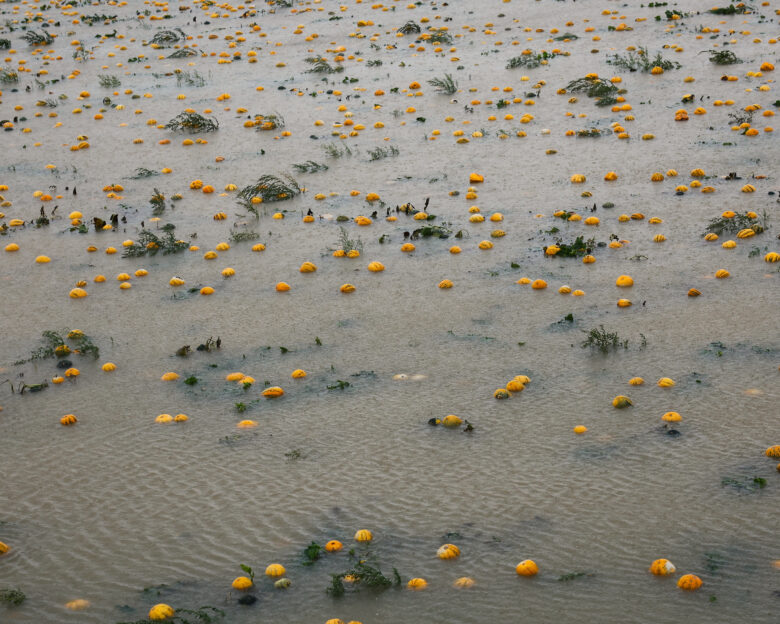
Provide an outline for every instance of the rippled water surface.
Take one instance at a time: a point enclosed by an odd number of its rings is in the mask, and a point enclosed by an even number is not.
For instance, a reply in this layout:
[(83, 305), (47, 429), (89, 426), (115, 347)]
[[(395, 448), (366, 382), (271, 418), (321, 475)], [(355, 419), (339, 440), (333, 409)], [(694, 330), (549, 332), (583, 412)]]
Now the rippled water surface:
[[(110, 623), (141, 620), (158, 601), (188, 609), (210, 604), (225, 611), (225, 622), (464, 622), (776, 622), (780, 584), (779, 474), (764, 449), (779, 442), (780, 266), (762, 261), (777, 245), (779, 142), (769, 131), (778, 87), (762, 62), (777, 64), (777, 2), (764, 3), (748, 15), (716, 16), (703, 0), (653, 9), (637, 3), (499, 1), (439, 3), (294, 2), (295, 7), (168, 5), (168, 21), (160, 3), (41, 5), (1, 2), (3, 68), (28, 68), (16, 84), (0, 84), (0, 120), (18, 119), (1, 137), (2, 223), (18, 217), (28, 224), (2, 232), (1, 244), (21, 247), (0, 259), (0, 396), (0, 540), (12, 548), (0, 558), (0, 588), (19, 588), (28, 596), (20, 607), (0, 609), (2, 623)], [(390, 574), (427, 579), (427, 590), (348, 591), (340, 600), (326, 594), (332, 576), (350, 569), (352, 548)], [(81, 374), (56, 386), (56, 359), (28, 360), (44, 330), (82, 329), (101, 350), (98, 358), (68, 355)], [(258, 220), (222, 188), (289, 171), (307, 191), (291, 201), (260, 205)], [(596, 107), (590, 97), (555, 92), (588, 72), (620, 77), (631, 112)], [(121, 242), (168, 225), (200, 251), (125, 259)], [(212, 110), (221, 125), (203, 144), (180, 145), (185, 136), (157, 128), (187, 107)], [(725, 232), (716, 243), (703, 240), (706, 225), (726, 210), (756, 212), (766, 231), (746, 240)], [(683, 65), (658, 77), (609, 66), (607, 57), (639, 45)], [(464, 237), (414, 239), (414, 253), (400, 252), (405, 236), (425, 223), (404, 214), (385, 222), (386, 210), (410, 202), (420, 210), (427, 200), (432, 222)], [(178, 60), (143, 44), (162, 28), (181, 27), (204, 54)], [(544, 245), (593, 237), (596, 263), (543, 255)], [(409, 19), (425, 28), (447, 26), (455, 40), (441, 48), (395, 32)], [(54, 21), (55, 42), (36, 51), (21, 39), (37, 12)], [(587, 331), (602, 326), (630, 342), (607, 355), (581, 346)], [(231, 586), (243, 563), (255, 568), (257, 604), (241, 607)], [(508, 60), (525, 50), (571, 52), (537, 68), (504, 69)], [(290, 136), (243, 127), (249, 115), (282, 113)], [(753, 104), (755, 138), (732, 131), (728, 115)], [(335, 538), (345, 549), (304, 566), (303, 548)], [(333, 258), (341, 228), (364, 246), (360, 258)], [(236, 231), (257, 231), (255, 242), (234, 242), (213, 261), (202, 256)], [(492, 393), (520, 373), (532, 378), (524, 391), (499, 402)], [(262, 572), (273, 561), (285, 565), (292, 587), (278, 591)], [(457, 94), (440, 95), (426, 82), (449, 72), (460, 83)], [(472, 433), (426, 424), (449, 413), (470, 421)], [(718, 67), (702, 51), (732, 49), (745, 63)], [(305, 73), (316, 54), (346, 68), (339, 74)], [(652, 577), (648, 565), (663, 556), (678, 567), (672, 578)], [(600, 218), (598, 227), (553, 217), (558, 209)], [(687, 572), (703, 579), (699, 592), (681, 592), (674, 582)], [(291, 165), (309, 159), (329, 165), (325, 172), (296, 174)], [(513, 567), (529, 557), (540, 565), (536, 578), (520, 578)], [(448, 541), (462, 549), (458, 560), (440, 561), (435, 550)], [(157, 187), (169, 201), (156, 223), (149, 199)], [(201, 72), (204, 87), (176, 83), (178, 70)], [(95, 231), (91, 219), (126, 216), (112, 231)], [(704, 169), (711, 195), (691, 185), (693, 168)], [(371, 162), (366, 150), (391, 146), (401, 153)], [(468, 222), (472, 205), (504, 221)], [(247, 389), (224, 378), (237, 370), (257, 380)], [(113, 24), (70, 22), (94, 14), (117, 15)], [(322, 145), (332, 142), (353, 151), (339, 159), (327, 156)], [(68, 214), (82, 211), (87, 234), (70, 229)], [(352, 540), (361, 527), (374, 533), (367, 551)], [(596, 127), (601, 138), (566, 137), (566, 131)], [(155, 424), (162, 413), (189, 415), (186, 423)], [(610, 403), (619, 393), (632, 397), (633, 407), (617, 411)], [(122, 291), (115, 276), (147, 269)], [(10, 387), (45, 382), (43, 392), (12, 393)], [(269, 385), (284, 387), (284, 397), (267, 400), (260, 393)], [(116, 74), (122, 87), (100, 88), (100, 74)], [(132, 180), (138, 166), (171, 174)], [(72, 300), (67, 293), (82, 279), (89, 297)], [(546, 291), (517, 283), (522, 276), (547, 281)], [(209, 337), (222, 339), (218, 351), (194, 350)], [(216, 188), (212, 195), (188, 188), (195, 178)], [(92, 53), (85, 62), (73, 58), (75, 40)], [(78, 613), (63, 606), (78, 597), (92, 604)], [(472, 171), (486, 179), (467, 200)], [(679, 411), (683, 421), (664, 427), (661, 415)], [(372, 225), (360, 228), (352, 219), (376, 211)], [(650, 175), (671, 169), (680, 174), (652, 184)], [(451, 586), (462, 575), (476, 580), (467, 591)], [(49, 226), (34, 227), (42, 205), (51, 218)], [(621, 273), (634, 277), (632, 289), (614, 286)], [(564, 284), (586, 293), (578, 298), (556, 292)], [(618, 140), (611, 123), (621, 123), (631, 138)], [(316, 273), (298, 273), (304, 260), (317, 264)], [(693, 13), (669, 22), (665, 9)], [(689, 122), (673, 122), (678, 108), (689, 111)], [(386, 265), (381, 274), (366, 271), (371, 260)], [(77, 415), (76, 426), (60, 426), (64, 414)], [(422, 84), (422, 97), (409, 95), (412, 81)], [(101, 188), (122, 184), (116, 200)], [(175, 274), (187, 282), (177, 290), (168, 284)], [(670, 389), (655, 384), (662, 376), (676, 380)], [(89, 149), (69, 150), (86, 134)], [(160, 381), (167, 370), (180, 374), (178, 381)], [(621, 223), (619, 214), (646, 216)], [(57, 108), (35, 106), (50, 97)], [(460, 128), (470, 142), (455, 143)]]

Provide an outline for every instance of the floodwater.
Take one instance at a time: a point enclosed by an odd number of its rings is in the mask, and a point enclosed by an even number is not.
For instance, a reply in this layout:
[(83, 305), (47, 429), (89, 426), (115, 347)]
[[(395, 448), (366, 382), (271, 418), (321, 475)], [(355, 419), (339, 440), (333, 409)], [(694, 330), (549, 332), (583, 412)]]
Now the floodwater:
[[(0, 607), (2, 623), (109, 623), (142, 620), (156, 602), (188, 609), (213, 604), (230, 623), (360, 621), (364, 624), (478, 622), (775, 622), (780, 584), (780, 533), (777, 516), (780, 475), (764, 449), (778, 443), (780, 334), (778, 265), (762, 261), (767, 252), (778, 251), (777, 165), (780, 149), (762, 114), (778, 97), (772, 72), (746, 77), (778, 59), (776, 2), (736, 17), (707, 14), (712, 2), (687, 2), (683, 20), (667, 21), (664, 10), (633, 3), (487, 2), (367, 4), (295, 3), (297, 11), (260, 4), (226, 8), (169, 5), (172, 19), (155, 21), (161, 2), (37, 7), (60, 36), (38, 54), (20, 38), (28, 3), (0, 3), (3, 21), (17, 19), (3, 66), (31, 68), (16, 84), (0, 84), (0, 119), (27, 116), (2, 135), (3, 222), (27, 220), (0, 238), (21, 248), (0, 256), (0, 381), (0, 479), (0, 540), (12, 548), (0, 558), (0, 588), (19, 588), (28, 598), (19, 607)], [(54, 359), (27, 361), (45, 330), (66, 331), (82, 329), (101, 350), (98, 358), (67, 356), (82, 374), (36, 393), (11, 394), (11, 385), (40, 383), (62, 374)], [(352, 568), (351, 547), (390, 574), (427, 579), (426, 591), (355, 589), (338, 599), (325, 593), (332, 576)], [(260, 205), (258, 220), (221, 189), (290, 171), (307, 192), (289, 201)], [(634, 118), (555, 91), (590, 72), (621, 77)], [(122, 258), (122, 241), (139, 237), (142, 222), (153, 231), (167, 224), (201, 250), (139, 258)], [(420, 226), (408, 215), (384, 221), (386, 207), (364, 201), (372, 191), (392, 210), (409, 201), (464, 238), (418, 238), (413, 254), (399, 251), (405, 235)], [(762, 214), (767, 229), (751, 239), (704, 241), (705, 227), (725, 210)], [(158, 128), (186, 108), (212, 109), (221, 126), (201, 144), (181, 146), (184, 135)], [(683, 65), (658, 76), (611, 67), (605, 59), (630, 45), (643, 46)], [(543, 255), (543, 246), (582, 235), (609, 244), (611, 235), (626, 242), (621, 248), (594, 247), (595, 263)], [(159, 60), (174, 50), (142, 47), (159, 29), (181, 27), (208, 56)], [(408, 19), (425, 27), (446, 25), (456, 39), (440, 53), (395, 33)], [(587, 331), (602, 325), (630, 343), (606, 355), (581, 346)], [(504, 69), (524, 48), (571, 52), (537, 68)], [(255, 605), (241, 606), (231, 585), (243, 563), (255, 569)], [(281, 112), (291, 136), (242, 127), (249, 114)], [(344, 45), (344, 73), (305, 73), (310, 55), (333, 56)], [(731, 130), (728, 115), (757, 103), (755, 138)], [(345, 549), (303, 566), (303, 548), (335, 538)], [(701, 52), (731, 42), (743, 65), (716, 66)], [(341, 228), (364, 244), (360, 258), (333, 258)], [(532, 378), (524, 391), (500, 402), (492, 393), (520, 373)], [(701, 167), (716, 192), (674, 194)], [(202, 259), (234, 231), (256, 231), (260, 237)], [(262, 571), (274, 561), (285, 565), (292, 587), (278, 591)], [(183, 195), (151, 223), (153, 189)], [(449, 413), (470, 421), (471, 433), (426, 424)], [(427, 81), (451, 72), (461, 90), (438, 95)], [(678, 567), (673, 577), (652, 577), (648, 565), (663, 556)], [(600, 218), (596, 227), (552, 217), (557, 209)], [(469, 223), (469, 207), (505, 216), (501, 223)], [(690, 572), (704, 581), (696, 593), (679, 590), (675, 579)], [(518, 577), (513, 567), (528, 557), (540, 566), (536, 578)], [(327, 164), (328, 171), (298, 175), (291, 165), (309, 160)], [(115, 230), (95, 232), (90, 219), (126, 216)], [(177, 85), (177, 70), (201, 72), (204, 86)], [(448, 541), (462, 549), (458, 560), (440, 561), (435, 550)], [(366, 129), (340, 140), (341, 126), (346, 112)], [(485, 105), (500, 100), (538, 91), (536, 104)], [(400, 154), (371, 162), (366, 150), (393, 145)], [(95, 13), (118, 17), (110, 25), (69, 22)], [(364, 527), (375, 535), (367, 554), (351, 537)], [(566, 137), (566, 129), (601, 128), (601, 138)], [(472, 171), (485, 176), (475, 199), (465, 199)], [(237, 370), (257, 380), (248, 390), (224, 377)], [(118, 96), (97, 84), (101, 73), (119, 77)], [(71, 231), (67, 215), (81, 211), (89, 232)], [(34, 227), (42, 205), (58, 210), (48, 226)], [(671, 436), (660, 417), (671, 410), (683, 415)], [(94, 51), (86, 62), (72, 59), (75, 39)], [(352, 155), (328, 157), (323, 144), (349, 145)], [(610, 403), (619, 393), (632, 397), (633, 407), (617, 411)], [(189, 415), (185, 423), (156, 424), (161, 413)], [(548, 281), (546, 291), (515, 283), (524, 276)], [(122, 291), (115, 276), (147, 269)], [(72, 300), (67, 293), (82, 279), (90, 296)], [(210, 196), (188, 188), (194, 178), (216, 188)], [(263, 399), (266, 384), (284, 387), (283, 398)], [(131, 180), (138, 167), (171, 174)], [(63, 605), (79, 597), (92, 605), (75, 613)], [(210, 337), (222, 339), (218, 351), (196, 351)], [(552, 27), (579, 39), (548, 42)], [(622, 141), (609, 128), (617, 120), (632, 136)], [(650, 175), (671, 169), (680, 174), (652, 184)], [(361, 228), (351, 219), (376, 212), (372, 225)], [(113, 183), (125, 187), (113, 200), (100, 189)], [(614, 286), (621, 273), (634, 277), (630, 290)], [(451, 586), (463, 575), (476, 580), (469, 590)], [(586, 293), (578, 298), (556, 292), (564, 284)], [(67, 94), (53, 110), (34, 103)], [(412, 81), (422, 84), (423, 97), (406, 97)], [(71, 152), (79, 135), (87, 135), (90, 148)], [(318, 265), (315, 274), (298, 273), (304, 260)], [(673, 122), (678, 108), (689, 110), (689, 122)], [(620, 222), (617, 216), (639, 212), (646, 219)], [(371, 260), (386, 265), (380, 274), (365, 270)], [(77, 415), (76, 426), (60, 426), (64, 414)], [(242, 58), (218, 65), (223, 50)], [(35, 190), (63, 197), (41, 203)], [(167, 283), (176, 274), (187, 282), (176, 290)], [(470, 143), (457, 144), (454, 130), (463, 129)], [(160, 381), (166, 370), (179, 373), (177, 382)], [(243, 418), (257, 421), (255, 429), (236, 428)], [(670, 389), (655, 384), (662, 376), (676, 380)]]

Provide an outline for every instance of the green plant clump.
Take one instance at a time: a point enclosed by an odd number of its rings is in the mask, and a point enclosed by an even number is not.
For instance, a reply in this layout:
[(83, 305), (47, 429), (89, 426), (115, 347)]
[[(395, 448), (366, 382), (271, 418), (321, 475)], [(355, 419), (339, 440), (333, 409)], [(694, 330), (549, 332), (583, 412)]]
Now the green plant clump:
[(607, 332), (602, 324), (599, 328), (594, 328), (589, 331), (581, 330), (588, 336), (581, 344), (581, 348), (594, 348), (605, 354), (620, 348), (628, 349), (629, 339), (621, 339), (616, 332)]
[(166, 124), (165, 128), (174, 131), (185, 131), (190, 133), (205, 132), (212, 132), (218, 130), (219, 126), (219, 121), (215, 118), (209, 118), (197, 113), (182, 112)]
[(3, 603), (9, 606), (19, 606), (25, 601), (26, 595), (22, 591), (17, 589), (8, 588), (0, 590), (0, 603)]
[(595, 98), (597, 106), (607, 106), (617, 103), (617, 96), (620, 92), (619, 88), (607, 80), (595, 77), (584, 77), (571, 82), (566, 86), (566, 90), (575, 93), (581, 92), (585, 93), (588, 97)]
[(303, 190), (294, 178), (286, 173), (281, 176), (266, 174), (261, 176), (253, 183), (245, 187), (238, 193), (239, 203), (254, 214), (258, 214), (256, 206), (252, 203), (252, 199), (256, 197), (261, 198), (263, 203), (272, 203), (282, 201), (289, 200), (300, 194)]
[(139, 235), (137, 242), (130, 246), (124, 248), (123, 257), (134, 257), (153, 256), (160, 252), (165, 255), (181, 252), (189, 248), (189, 242), (176, 239), (172, 231), (168, 231), (161, 237), (148, 230), (143, 229)]

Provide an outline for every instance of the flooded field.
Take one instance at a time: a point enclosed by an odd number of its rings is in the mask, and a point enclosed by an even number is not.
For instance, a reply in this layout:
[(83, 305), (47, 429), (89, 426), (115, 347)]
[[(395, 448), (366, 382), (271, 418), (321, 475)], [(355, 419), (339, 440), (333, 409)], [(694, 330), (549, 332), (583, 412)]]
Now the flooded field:
[(162, 619), (178, 622), (397, 623), (568, 622), (776, 622), (780, 590), (780, 315), (777, 109), (778, 2), (727, 4), (554, 1), (348, 2), (16, 2), (0, 0), (0, 432), (0, 623), (112, 624)]

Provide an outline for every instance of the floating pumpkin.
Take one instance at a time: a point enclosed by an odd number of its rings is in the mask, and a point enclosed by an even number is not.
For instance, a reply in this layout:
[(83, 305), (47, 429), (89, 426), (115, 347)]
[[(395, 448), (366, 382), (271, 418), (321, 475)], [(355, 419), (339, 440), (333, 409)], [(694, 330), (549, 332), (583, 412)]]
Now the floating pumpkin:
[(667, 412), (662, 416), (662, 420), (669, 422), (680, 422), (682, 419), (679, 413), (675, 412)]
[(626, 275), (622, 275), (617, 278), (616, 282), (616, 286), (621, 287), (629, 287), (633, 286), (633, 280), (630, 276)]
[(780, 261), (780, 254), (775, 252), (770, 252), (764, 257), (764, 261), (770, 263), (774, 263)]
[(253, 586), (253, 581), (249, 577), (243, 576), (239, 576), (233, 580), (232, 584), (231, 584), (233, 588), (239, 591), (245, 591), (249, 589)]
[(639, 377), (634, 377), (629, 380), (629, 385), (640, 385), (644, 384), (644, 382), (643, 378)]
[(173, 372), (167, 372), (162, 375), (161, 380), (164, 381), (174, 381), (178, 379), (179, 379), (179, 375), (177, 373)]
[(493, 397), (500, 400), (506, 399), (510, 398), (510, 394), (507, 390), (503, 388), (498, 388), (500, 389), (495, 390), (493, 394)]
[(780, 445), (775, 445), (766, 449), (765, 453), (767, 457), (774, 458), (780, 458)]
[(161, 424), (166, 424), (172, 422), (173, 422), (173, 417), (169, 414), (160, 414), (155, 418), (155, 422)]
[(689, 297), (697, 297), (701, 295), (701, 293), (698, 289), (694, 288), (690, 288), (687, 294), (688, 294)]
[(586, 264), (595, 263), (596, 259), (593, 255), (587, 254), (589, 255), (584, 256), (582, 260), (583, 264)]
[(299, 270), (302, 273), (311, 273), (316, 271), (317, 267), (312, 262), (306, 261), (301, 266)]
[(284, 575), (286, 571), (283, 565), (276, 563), (268, 565), (265, 571), (265, 574), (270, 577), (280, 577)]
[(83, 298), (87, 296), (88, 295), (87, 291), (81, 288), (73, 288), (69, 293), (70, 298)]
[(624, 308), (629, 307), (633, 304), (630, 300), (626, 299), (619, 299), (617, 303), (617, 307)]
[(355, 541), (363, 543), (367, 543), (373, 540), (373, 536), (370, 530), (365, 529), (361, 529), (356, 532), (354, 536)]
[(633, 405), (632, 401), (629, 397), (622, 395), (618, 395), (613, 399), (612, 404), (615, 408), (621, 409)]
[(587, 432), (587, 428), (583, 425), (578, 425), (573, 428), (574, 433), (579, 435), (583, 434)]
[(528, 559), (520, 562), (516, 567), (516, 573), (521, 576), (533, 576), (537, 574), (539, 570), (538, 565), (532, 560)]
[(513, 393), (518, 393), (523, 391), (525, 387), (524, 383), (518, 380), (514, 379), (508, 382), (506, 386), (506, 390)]
[(456, 545), (450, 544), (445, 544), (438, 548), (437, 552), (437, 556), (441, 559), (454, 559), (460, 557), (460, 549)]
[(582, 183), (586, 182), (586, 176), (582, 174), (573, 174), (570, 179), (572, 183)]
[(719, 279), (724, 279), (729, 277), (730, 275), (729, 271), (728, 271), (724, 269), (721, 269), (717, 271), (716, 270), (715, 277)]
[(286, 292), (290, 290), (290, 285), (285, 282), (281, 282), (277, 283), (275, 288), (277, 292)]
[(697, 576), (693, 574), (686, 574), (680, 578), (677, 582), (677, 586), (681, 589), (685, 590), (690, 591), (698, 590), (702, 585), (701, 579)]
[(272, 386), (263, 391), (262, 395), (267, 398), (278, 398), (284, 394), (284, 390), (280, 387), (276, 386)]
[(348, 283), (344, 283), (340, 288), (340, 292), (345, 293), (350, 293), (355, 292), (356, 288), (353, 284)]
[(0, 541), (0, 555), (7, 553), (10, 549), (10, 547), (6, 544), (4, 542)]
[(176, 287), (184, 285), (186, 282), (182, 278), (178, 277), (173, 277), (169, 282), (170, 286)]
[(468, 577), (460, 577), (454, 581), (453, 586), (456, 588), (462, 589), (466, 588), (470, 588), (474, 586), (475, 582), (472, 578)]
[(427, 581), (423, 578), (413, 578), (408, 581), (407, 586), (410, 589), (416, 591), (424, 590), (428, 585)]
[(454, 428), (460, 426), (464, 421), (457, 416), (450, 414), (445, 417), (442, 421), (442, 424), (446, 427), (450, 428)]
[(164, 620), (173, 617), (175, 613), (172, 607), (163, 603), (155, 605), (150, 609), (148, 616), (150, 620)]
[(665, 576), (673, 574), (676, 570), (675, 566), (670, 561), (664, 558), (653, 561), (649, 569), (650, 572), (654, 575), (661, 576)]
[(665, 377), (663, 377), (658, 380), (657, 385), (660, 387), (672, 387), (676, 384), (675, 383), (671, 378)]
[(106, 372), (111, 372), (115, 370), (117, 368), (115, 364), (111, 362), (107, 362), (101, 366), (102, 370)]
[(379, 272), (384, 271), (385, 268), (383, 264), (377, 261), (372, 261), (374, 262), (369, 263), (368, 267), (367, 267), (370, 272)]
[(438, 284), (438, 288), (443, 289), (449, 289), (453, 287), (453, 283), (452, 281), (448, 279), (444, 279)]
[(67, 609), (77, 611), (86, 609), (90, 607), (90, 602), (84, 599), (75, 599), (64, 604)]
[(340, 541), (336, 540), (329, 540), (325, 545), (325, 550), (328, 552), (336, 552), (340, 551), (343, 547), (343, 545)]
[(533, 281), (531, 285), (532, 289), (537, 290), (545, 289), (547, 288), (547, 284), (544, 280), (540, 279), (538, 279)]
[(77, 423), (77, 418), (72, 414), (67, 414), (60, 419), (60, 424), (64, 426), (67, 426), (72, 425)]
[(404, 243), (401, 247), (401, 251), (404, 252), (411, 252), (415, 251), (415, 245), (411, 243)]
[(258, 422), (251, 420), (246, 419), (248, 420), (243, 420), (238, 423), (237, 426), (239, 428), (254, 428), (258, 426)]

